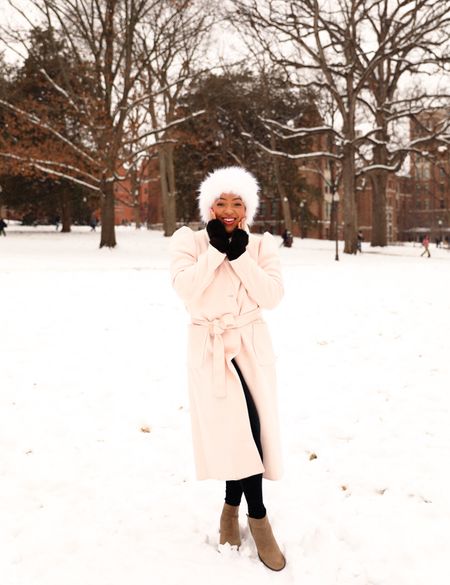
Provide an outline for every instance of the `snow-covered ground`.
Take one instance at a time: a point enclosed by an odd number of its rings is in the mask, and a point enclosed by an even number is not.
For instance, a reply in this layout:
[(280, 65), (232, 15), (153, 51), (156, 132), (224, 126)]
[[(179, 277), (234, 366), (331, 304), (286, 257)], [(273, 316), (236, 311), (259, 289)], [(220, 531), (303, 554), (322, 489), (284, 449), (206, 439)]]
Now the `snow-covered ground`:
[(160, 233), (119, 228), (117, 250), (98, 249), (99, 234), (80, 227), (72, 234), (60, 234), (49, 228), (10, 229), (0, 243), (0, 585), (118, 585), (129, 584), (262, 585), (272, 583), (303, 585), (448, 585), (450, 577), (450, 412), (450, 251), (431, 249), (432, 259), (421, 258), (419, 246), (398, 246), (376, 251), (366, 246), (364, 254), (334, 262), (333, 243), (296, 239), (293, 249), (280, 249), (287, 293), (280, 307), (267, 314), (278, 358), (278, 372), (286, 474), (281, 482), (265, 482), (266, 507), (289, 564), (281, 574), (272, 573), (259, 562), (242, 513), (243, 546), (239, 552), (227, 549), (217, 552), (219, 516), (223, 499), (223, 484), (214, 481), (196, 482), (193, 471), (185, 371), (185, 326), (189, 318), (169, 285), (167, 243)]

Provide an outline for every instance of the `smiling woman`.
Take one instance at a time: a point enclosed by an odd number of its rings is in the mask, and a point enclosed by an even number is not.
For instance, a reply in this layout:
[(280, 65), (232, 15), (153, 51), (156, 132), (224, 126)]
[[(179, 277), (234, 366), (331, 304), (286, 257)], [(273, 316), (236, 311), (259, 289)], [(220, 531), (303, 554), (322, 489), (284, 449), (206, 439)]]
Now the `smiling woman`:
[(258, 205), (258, 183), (252, 175), (241, 167), (227, 167), (211, 173), (200, 186), (199, 207), (206, 229), (196, 232), (182, 226), (173, 236), (171, 243), (171, 281), (191, 316), (188, 352), (189, 396), (195, 459), (198, 479), (225, 479), (225, 501), (220, 520), (220, 544), (241, 545), (238, 515), (242, 494), (246, 497), (250, 531), (255, 541), (260, 559), (270, 569), (277, 571), (284, 569), (285, 559), (273, 535), (263, 502), (262, 479), (278, 479), (281, 474), (281, 454), (278, 423), (274, 355), (269, 333), (260, 310), (275, 307), (284, 295), (276, 244), (268, 232), (261, 237), (249, 234), (247, 224), (252, 224)]

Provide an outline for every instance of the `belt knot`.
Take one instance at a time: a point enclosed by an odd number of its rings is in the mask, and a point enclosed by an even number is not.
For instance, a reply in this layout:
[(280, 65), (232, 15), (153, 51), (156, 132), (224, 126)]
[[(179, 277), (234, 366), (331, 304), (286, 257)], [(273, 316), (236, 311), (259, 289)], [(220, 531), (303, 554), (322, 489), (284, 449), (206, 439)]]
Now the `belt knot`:
[(219, 335), (223, 334), (226, 329), (232, 328), (236, 328), (236, 317), (232, 314), (228, 313), (223, 315), (219, 319), (214, 319), (211, 323), (210, 332), (214, 335)]

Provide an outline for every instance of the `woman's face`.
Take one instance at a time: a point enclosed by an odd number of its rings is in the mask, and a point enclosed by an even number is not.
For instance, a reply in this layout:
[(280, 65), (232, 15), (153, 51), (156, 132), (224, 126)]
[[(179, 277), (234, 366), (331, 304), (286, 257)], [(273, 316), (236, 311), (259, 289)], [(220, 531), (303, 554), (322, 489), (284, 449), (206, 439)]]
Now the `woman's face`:
[(215, 218), (220, 220), (224, 225), (227, 233), (230, 233), (239, 226), (240, 222), (245, 218), (246, 209), (242, 200), (238, 195), (223, 193), (214, 203), (211, 208)]

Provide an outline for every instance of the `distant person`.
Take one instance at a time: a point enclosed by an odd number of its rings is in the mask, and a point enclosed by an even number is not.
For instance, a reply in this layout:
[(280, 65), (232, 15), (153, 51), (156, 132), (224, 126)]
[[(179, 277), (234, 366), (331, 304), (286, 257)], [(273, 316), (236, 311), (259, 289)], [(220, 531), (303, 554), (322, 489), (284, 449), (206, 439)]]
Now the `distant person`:
[(357, 234), (357, 249), (361, 254), (362, 252), (362, 243), (364, 240), (364, 236), (361, 230), (359, 230)]
[(422, 244), (424, 248), (424, 250), (421, 255), (421, 257), (425, 255), (426, 253), (428, 258), (432, 256), (431, 255), (429, 249), (430, 240), (428, 235), (425, 235), (422, 241)]
[(7, 227), (7, 223), (4, 221), (2, 217), (0, 217), (0, 235), (6, 236), (5, 228)]
[(94, 216), (91, 217), (90, 223), (91, 231), (96, 231), (96, 228), (98, 224), (98, 221), (96, 217)]
[(60, 224), (61, 219), (60, 221), (60, 217), (61, 216), (57, 215), (56, 214), (54, 222), (55, 224), (55, 228), (57, 232)]
[(282, 233), (281, 235), (282, 235), (283, 242), (284, 247), (292, 247), (293, 242), (293, 238), (292, 234), (289, 230), (285, 229)]
[(440, 248), (440, 247), (442, 240), (438, 237), (435, 238), (436, 248)]

